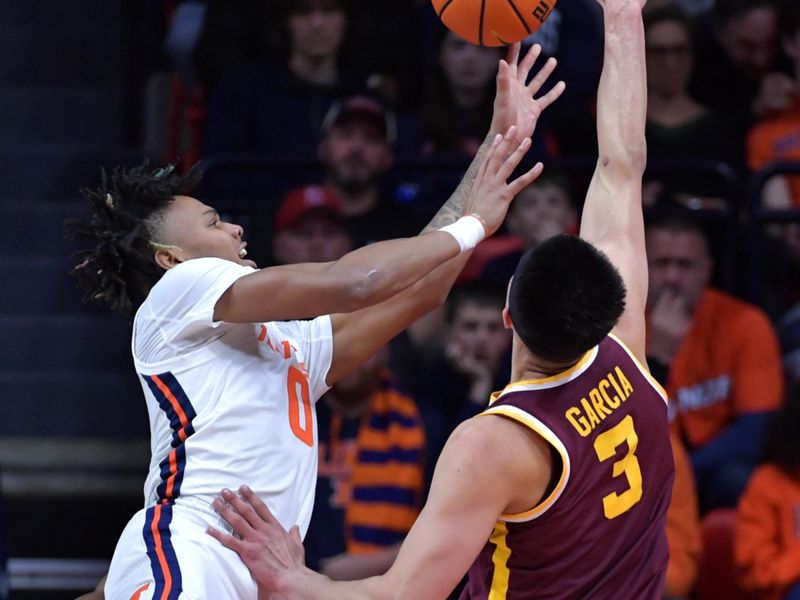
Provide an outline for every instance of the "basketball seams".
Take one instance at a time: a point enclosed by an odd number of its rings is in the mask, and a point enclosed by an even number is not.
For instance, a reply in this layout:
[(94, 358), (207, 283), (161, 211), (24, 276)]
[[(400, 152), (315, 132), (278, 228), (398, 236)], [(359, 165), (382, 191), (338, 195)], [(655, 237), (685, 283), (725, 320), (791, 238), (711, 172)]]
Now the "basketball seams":
[(454, 1), (455, 0), (446, 0), (438, 14), (439, 18), (441, 19), (445, 11)]
[(509, 4), (520, 21), (523, 25), (528, 34), (531, 34), (532, 32), (528, 24), (524, 18), (516, 5), (515, 6), (514, 0), (507, 0), (508, 4)]

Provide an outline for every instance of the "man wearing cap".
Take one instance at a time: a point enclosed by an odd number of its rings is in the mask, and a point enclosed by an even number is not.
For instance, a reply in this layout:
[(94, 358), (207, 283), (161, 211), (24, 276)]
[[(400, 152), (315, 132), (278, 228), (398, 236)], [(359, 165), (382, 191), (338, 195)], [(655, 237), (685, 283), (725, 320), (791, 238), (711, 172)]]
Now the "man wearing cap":
[(348, 229), (356, 247), (381, 240), (414, 235), (421, 225), (417, 223), (410, 209), (398, 205), (386, 194), (386, 176), (394, 162), (393, 144), (396, 138), (396, 121), (394, 115), (376, 100), (365, 96), (353, 96), (340, 103), (334, 104), (323, 122), (323, 138), (318, 149), (318, 156), (325, 170), (325, 187), (341, 199), (342, 212)]
[(353, 248), (353, 243), (345, 225), (339, 198), (323, 186), (312, 185), (296, 189), (286, 195), (279, 207), (275, 218), (272, 250), (275, 261), (280, 264), (290, 264), (310, 262), (327, 262), (337, 260)]

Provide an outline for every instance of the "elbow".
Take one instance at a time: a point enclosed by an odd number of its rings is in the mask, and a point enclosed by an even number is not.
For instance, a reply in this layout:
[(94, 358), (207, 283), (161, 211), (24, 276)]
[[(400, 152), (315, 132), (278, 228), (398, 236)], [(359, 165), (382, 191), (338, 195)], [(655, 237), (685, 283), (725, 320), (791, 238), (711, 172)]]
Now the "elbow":
[(374, 268), (366, 270), (357, 269), (349, 273), (343, 282), (343, 295), (349, 312), (368, 307), (377, 303), (391, 295), (391, 291), (387, 282), (388, 278), (382, 270)]

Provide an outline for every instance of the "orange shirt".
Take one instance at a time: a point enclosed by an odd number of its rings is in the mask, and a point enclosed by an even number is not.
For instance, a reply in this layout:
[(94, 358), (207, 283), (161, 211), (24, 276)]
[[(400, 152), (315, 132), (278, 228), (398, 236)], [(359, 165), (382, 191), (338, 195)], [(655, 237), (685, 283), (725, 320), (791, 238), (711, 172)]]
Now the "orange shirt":
[[(771, 163), (782, 161), (800, 161), (800, 100), (796, 100), (793, 106), (774, 117), (760, 121), (751, 128), (748, 134), (747, 147), (747, 154), (748, 166), (753, 170), (757, 170)], [(790, 176), (788, 179), (794, 206), (800, 206), (800, 176)]]
[(772, 465), (767, 464), (757, 468), (739, 502), (735, 538), (735, 560), (741, 571), (741, 585), (746, 589), (760, 592), (759, 598), (766, 600), (779, 600), (789, 587), (800, 582), (800, 474), (794, 478), (789, 477), (785, 472)]
[(679, 597), (688, 596), (693, 587), (697, 577), (698, 563), (701, 550), (701, 541), (698, 502), (691, 465), (686, 451), (680, 441), (672, 434), (672, 452), (675, 465), (675, 477), (670, 505), (667, 512), (666, 527), (669, 549), (669, 559), (665, 581), (665, 595)]
[(671, 401), (671, 410), (674, 415), (674, 426), (692, 451), (712, 439), (739, 415), (747, 413), (774, 410), (782, 404), (783, 380), (779, 347), (776, 334), (766, 315), (757, 308), (720, 291), (707, 289), (702, 295), (695, 310), (692, 323), (671, 365), (667, 388)]

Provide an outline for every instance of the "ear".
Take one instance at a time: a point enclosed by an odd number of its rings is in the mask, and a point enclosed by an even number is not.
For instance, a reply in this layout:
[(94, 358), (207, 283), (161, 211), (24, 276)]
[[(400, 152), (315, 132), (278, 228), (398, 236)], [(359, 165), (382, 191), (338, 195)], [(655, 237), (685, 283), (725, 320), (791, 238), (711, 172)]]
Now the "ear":
[(504, 326), (506, 329), (513, 330), (513, 325), (509, 309), (507, 303), (502, 312), (502, 317)]
[(169, 270), (184, 261), (181, 259), (173, 249), (158, 249), (153, 256), (155, 261), (162, 269)]
[(317, 157), (319, 161), (323, 164), (327, 164), (329, 155), (327, 139), (322, 139), (317, 148)]
[(781, 44), (784, 51), (789, 57), (797, 61), (800, 56), (800, 32), (793, 33), (795, 34), (782, 37)]
[(274, 259), (280, 264), (287, 264), (291, 261), (291, 257), (287, 256), (288, 255), (286, 235), (285, 232), (279, 232), (273, 237), (272, 246), (272, 254)]
[(386, 141), (384, 149), (382, 164), (385, 171), (389, 171), (394, 165), (395, 161), (395, 155), (393, 147)]

